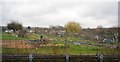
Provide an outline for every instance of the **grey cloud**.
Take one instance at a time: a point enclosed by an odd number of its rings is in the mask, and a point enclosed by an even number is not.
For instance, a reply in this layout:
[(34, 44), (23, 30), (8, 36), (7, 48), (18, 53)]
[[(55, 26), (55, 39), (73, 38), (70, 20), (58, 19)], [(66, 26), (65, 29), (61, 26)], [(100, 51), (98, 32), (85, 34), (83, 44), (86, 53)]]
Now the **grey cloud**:
[(100, 15), (105, 16), (112, 15), (113, 16), (117, 14), (117, 6), (118, 8), (117, 3), (113, 2), (109, 2), (108, 4), (108, 2), (102, 3), (96, 3), (94, 2), (86, 5), (88, 5), (86, 12), (85, 10), (85, 14), (82, 15), (84, 16), (88, 16), (86, 17), (91, 16), (102, 16)]
[[(99, 3), (90, 3), (92, 2), (87, 3), (73, 2), (74, 3), (70, 2), (58, 2), (60, 1), (56, 2), (36, 3), (13, 3), (15, 4), (9, 3), (5, 3), (3, 7), (4, 12), (3, 10), (4, 15), (3, 13), (3, 18), (4, 22), (3, 23), (4, 25), (9, 22), (10, 22), (11, 19), (15, 20), (19, 20), (20, 22), (24, 24), (24, 26), (30, 25), (33, 26), (44, 26), (53, 25), (51, 24), (56, 25), (64, 25), (66, 22), (75, 20), (76, 21), (81, 23), (83, 27), (95, 27), (100, 24), (104, 26), (110, 26), (116, 24), (116, 22), (114, 23), (112, 22), (117, 21), (117, 3), (111, 2), (101, 3), (103, 2)], [(99, 21), (99, 24), (96, 23)], [(88, 18), (91, 17), (90, 19)], [(93, 22), (90, 22), (91, 21)]]

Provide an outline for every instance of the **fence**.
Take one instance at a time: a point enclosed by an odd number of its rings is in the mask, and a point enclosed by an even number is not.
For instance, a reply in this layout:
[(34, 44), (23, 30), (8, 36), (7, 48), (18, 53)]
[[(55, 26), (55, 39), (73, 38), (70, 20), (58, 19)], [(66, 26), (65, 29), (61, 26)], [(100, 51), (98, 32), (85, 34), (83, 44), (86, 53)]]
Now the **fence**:
[(2, 58), (3, 62), (4, 62), (4, 61), (9, 59), (10, 60), (20, 59), (24, 60), (22, 59), (27, 60), (30, 62), (33, 62), (31, 61), (36, 62), (33, 60), (48, 60), (46, 61), (53, 60), (64, 60), (60, 62), (74, 62), (72, 61), (77, 62), (110, 62), (108, 61), (113, 62), (120, 62), (120, 55), (38, 55), (30, 54), (28, 55), (2, 55)]

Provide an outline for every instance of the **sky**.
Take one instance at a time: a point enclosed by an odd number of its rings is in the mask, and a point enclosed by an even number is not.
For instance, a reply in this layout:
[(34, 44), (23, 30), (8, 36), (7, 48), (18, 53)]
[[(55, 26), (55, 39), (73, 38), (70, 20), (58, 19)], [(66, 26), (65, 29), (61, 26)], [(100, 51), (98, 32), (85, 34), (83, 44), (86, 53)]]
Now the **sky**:
[(0, 17), (1, 25), (5, 26), (6, 25), (12, 21), (15, 21), (23, 24), (23, 26), (43, 27), (47, 27), (51, 25), (59, 25), (64, 26), (67, 22), (72, 21), (74, 21), (80, 23), (83, 28), (88, 28), (88, 27), (92, 28), (96, 28), (98, 25), (102, 25), (104, 27), (108, 27), (117, 26), (118, 24), (118, 1), (120, 0), (91, 0), (93, 1), (85, 0), (1, 0), (0, 3), (0, 9), (3, 9), (1, 10), (0, 11)]

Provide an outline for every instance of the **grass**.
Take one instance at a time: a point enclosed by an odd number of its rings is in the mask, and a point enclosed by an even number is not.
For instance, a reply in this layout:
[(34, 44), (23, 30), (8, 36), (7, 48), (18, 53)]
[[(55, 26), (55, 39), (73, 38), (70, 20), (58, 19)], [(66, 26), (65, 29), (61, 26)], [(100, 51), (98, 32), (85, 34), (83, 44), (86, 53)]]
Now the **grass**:
[(10, 33), (0, 33), (3, 35), (1, 37), (3, 38), (0, 40), (29, 40), (38, 39), (40, 37), (35, 34), (28, 34), (28, 37), (23, 38), (19, 37), (17, 37), (14, 35)]
[[(54, 46), (48, 47), (47, 46), (36, 48), (38, 49), (34, 48), (35, 49), (23, 48), (19, 49), (15, 48), (8, 48), (10, 49), (6, 48), (3, 47), (2, 52), (4, 54), (27, 54), (31, 53), (40, 54), (48, 54), (46, 55), (51, 54), (56, 54), (60, 55), (67, 54), (74, 55), (85, 54), (83, 55), (88, 54), (95, 54), (100, 53), (109, 54), (113, 54), (115, 53), (116, 55), (116, 50), (103, 47), (94, 46), (84, 45), (80, 45), (70, 44), (68, 45), (69, 47), (65, 49), (64, 47), (54, 47), (56, 46), (52, 47)], [(35, 34), (31, 34), (33, 33), (29, 34), (29, 36), (25, 38), (16, 37), (12, 35), (14, 34), (4, 33), (0, 33), (3, 35), (1, 36), (0, 37), (2, 37), (2, 40), (22, 40), (20, 39), (25, 40), (29, 40), (38, 39), (39, 37), (39, 35)], [(65, 37), (64, 39), (64, 37), (54, 36), (45, 36), (48, 38), (54, 39), (56, 40), (49, 42), (52, 44), (64, 44)], [(76, 37), (68, 37), (68, 41), (71, 40), (73, 41), (71, 42), (75, 41), (86, 42), (93, 44), (95, 44), (95, 42), (91, 41), (93, 42), (86, 40), (88, 41), (82, 40), (78, 37), (74, 38)]]
[(15, 48), (3, 48), (2, 50), (2, 54), (27, 54), (32, 53), (39, 54), (52, 55), (56, 54), (54, 55), (62, 55), (66, 54), (73, 55), (81, 55), (79, 54), (88, 55), (94, 55), (98, 53), (96, 52), (107, 54), (111, 54), (117, 52), (115, 50), (107, 49), (102, 47), (102, 48), (94, 46), (85, 46), (75, 45), (71, 44), (70, 46), (69, 44), (69, 47), (65, 49), (64, 47), (57, 47), (53, 46), (55, 47), (51, 46), (52, 47), (48, 46), (50, 47), (46, 46), (42, 47), (35, 49), (37, 48), (25, 48), (21, 49), (17, 48), (19, 49)]
[(70, 46), (69, 50), (71, 50), (69, 52), (73, 54), (96, 54), (99, 47), (92, 46), (88, 46), (78, 45), (70, 44), (72, 45), (68, 45)]

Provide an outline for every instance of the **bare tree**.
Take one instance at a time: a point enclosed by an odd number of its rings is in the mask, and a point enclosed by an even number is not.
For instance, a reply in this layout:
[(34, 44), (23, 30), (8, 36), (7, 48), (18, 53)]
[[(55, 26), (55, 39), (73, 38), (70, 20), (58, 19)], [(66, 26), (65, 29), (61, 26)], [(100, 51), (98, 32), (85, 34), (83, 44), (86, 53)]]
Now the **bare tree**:
[(19, 30), (22, 30), (23, 28), (22, 24), (21, 24), (17, 22), (13, 21), (13, 22), (7, 24), (7, 28), (11, 30), (11, 29), (15, 32)]

